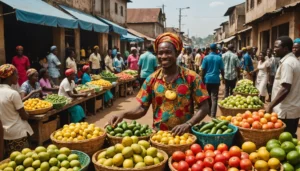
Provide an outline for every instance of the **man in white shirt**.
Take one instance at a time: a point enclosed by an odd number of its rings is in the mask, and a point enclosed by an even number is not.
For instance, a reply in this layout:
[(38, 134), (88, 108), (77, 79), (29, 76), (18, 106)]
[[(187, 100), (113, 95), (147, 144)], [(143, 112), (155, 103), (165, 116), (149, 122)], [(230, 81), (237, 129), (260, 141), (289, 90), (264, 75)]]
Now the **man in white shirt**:
[(100, 70), (101, 66), (100, 68), (101, 57), (99, 52), (99, 48), (98, 46), (94, 46), (94, 52), (90, 55), (89, 60), (93, 75), (94, 74), (99, 74), (100, 72)]
[[(0, 119), (2, 124), (3, 130), (3, 137), (5, 146), (5, 150), (8, 155), (14, 151), (19, 151), (28, 146), (28, 136), (31, 136), (34, 132), (27, 121), (29, 117), (27, 113), (25, 112), (22, 100), (20, 94), (10, 86), (14, 84), (18, 84), (18, 74), (16, 68), (12, 65), (8, 64), (0, 65), (0, 76), (1, 80), (0, 89)], [(4, 151), (0, 151), (1, 154)], [(2, 136), (0, 140), (1, 141)]]
[(277, 113), (279, 117), (286, 125), (285, 131), (290, 132), (296, 139), (297, 135), (296, 135), (300, 114), (299, 115), (300, 107), (300, 64), (297, 58), (292, 52), (293, 43), (292, 39), (287, 36), (283, 36), (276, 39), (274, 47), (275, 55), (281, 58), (279, 66), (275, 76), (272, 92), (272, 100), (268, 107), (266, 108), (266, 112), (273, 112)]

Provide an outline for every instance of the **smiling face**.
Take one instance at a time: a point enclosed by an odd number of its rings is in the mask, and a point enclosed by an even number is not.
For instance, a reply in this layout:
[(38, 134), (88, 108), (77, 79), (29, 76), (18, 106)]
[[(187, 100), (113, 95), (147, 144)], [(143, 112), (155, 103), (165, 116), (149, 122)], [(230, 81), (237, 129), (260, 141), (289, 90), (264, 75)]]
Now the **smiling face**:
[(171, 43), (167, 42), (162, 42), (164, 43), (159, 44), (158, 49), (158, 55), (157, 53), (158, 60), (162, 67), (162, 68), (167, 69), (175, 65), (176, 65), (177, 56), (180, 54), (176, 52), (175, 48)]

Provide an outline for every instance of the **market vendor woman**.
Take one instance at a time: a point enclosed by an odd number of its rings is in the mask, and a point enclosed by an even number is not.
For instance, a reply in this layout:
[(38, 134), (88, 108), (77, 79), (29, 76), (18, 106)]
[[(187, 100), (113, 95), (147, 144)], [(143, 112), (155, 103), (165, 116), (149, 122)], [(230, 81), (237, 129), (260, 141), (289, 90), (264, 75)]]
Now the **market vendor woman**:
[[(137, 96), (139, 104), (136, 108), (113, 117), (110, 121), (110, 124), (114, 126), (124, 119), (130, 119), (135, 120), (145, 116), (151, 104), (153, 108), (153, 125), (156, 130), (169, 130), (178, 135), (188, 132), (192, 126), (198, 123), (209, 113), (208, 94), (202, 81), (199, 75), (197, 75), (194, 71), (181, 67), (176, 64), (176, 59), (183, 47), (181, 39), (177, 35), (170, 33), (164, 33), (155, 39), (155, 49), (160, 64), (162, 68), (158, 70), (148, 77), (142, 86)], [(194, 106), (198, 104), (198, 111), (194, 114)]]
[[(4, 140), (5, 151), (7, 155), (14, 151), (19, 151), (28, 146), (28, 139), (33, 133), (32, 129), (27, 121), (29, 116), (25, 111), (22, 100), (18, 92), (10, 86), (18, 83), (18, 76), (17, 69), (12, 65), (8, 64), (0, 65), (0, 95), (1, 93), (0, 100), (0, 120), (2, 124), (2, 128), (0, 130), (3, 128), (3, 134), (1, 138), (1, 131), (0, 134), (0, 142), (2, 137)], [(3, 150), (0, 150), (0, 153), (3, 153)], [(2, 145), (1, 141), (0, 145)]]
[[(58, 95), (67, 97), (72, 99), (75, 98), (81, 97), (85, 97), (88, 95), (84, 93), (78, 93), (75, 89), (75, 81), (74, 83), (75, 77), (75, 72), (73, 69), (69, 69), (65, 71), (66, 78), (61, 82), (59, 90)], [(76, 105), (74, 106), (69, 108), (68, 111), (70, 113), (71, 117), (71, 122), (73, 123), (77, 123), (81, 121), (85, 118), (85, 114), (83, 109), (80, 105)]]
[(28, 80), (23, 83), (21, 87), (21, 96), (23, 101), (25, 101), (31, 98), (41, 98), (43, 97), (42, 90), (40, 86), (40, 84), (38, 78), (39, 78), (37, 70), (31, 68), (27, 70), (26, 74), (28, 78)]

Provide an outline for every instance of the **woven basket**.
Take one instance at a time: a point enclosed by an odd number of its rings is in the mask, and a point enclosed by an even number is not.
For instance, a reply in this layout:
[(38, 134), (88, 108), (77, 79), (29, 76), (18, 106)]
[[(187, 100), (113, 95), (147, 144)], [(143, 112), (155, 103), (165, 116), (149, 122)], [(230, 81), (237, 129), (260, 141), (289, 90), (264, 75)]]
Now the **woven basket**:
[(172, 158), (171, 156), (168, 160), (168, 165), (170, 170), (173, 171), (178, 171), (173, 167), (172, 162)]
[(145, 166), (147, 167), (136, 169), (138, 168), (132, 168), (128, 169), (126, 168), (112, 167), (108, 167), (101, 165), (97, 163), (97, 156), (102, 152), (106, 150), (107, 149), (102, 149), (104, 150), (99, 151), (94, 154), (92, 158), (92, 162), (94, 163), (95, 170), (98, 171), (131, 171), (129, 170), (138, 171), (164, 171), (165, 169), (166, 164), (168, 160), (168, 154), (163, 151), (158, 149), (158, 152), (162, 153), (164, 157), (164, 160), (159, 164), (151, 166)]
[(47, 108), (35, 110), (31, 110), (31, 111), (26, 110), (27, 113), (31, 115), (35, 115), (44, 114), (46, 113), (53, 108), (53, 107), (52, 103), (51, 106)]
[[(88, 168), (91, 161), (89, 156), (86, 154), (80, 151), (72, 150), (71, 151), (72, 154), (76, 154), (78, 155), (78, 159), (80, 163), (82, 168), (78, 171), (88, 171)], [(0, 166), (1, 165), (5, 163), (9, 163), (10, 161), (9, 157), (8, 159), (6, 159), (0, 162)]]
[(103, 129), (102, 131), (105, 133), (103, 135), (96, 138), (89, 139), (87, 140), (83, 140), (76, 142), (67, 142), (56, 140), (54, 137), (55, 133), (62, 129), (59, 129), (51, 134), (50, 137), (53, 144), (60, 148), (62, 147), (66, 147), (72, 150), (76, 150), (81, 151), (91, 156), (97, 151), (101, 149), (104, 143), (106, 135), (106, 133)]
[(103, 90), (109, 90), (113, 88), (112, 84), (111, 86), (105, 86), (107, 87), (103, 86)]
[(167, 145), (159, 143), (156, 142), (152, 140), (152, 136), (151, 135), (150, 141), (152, 146), (164, 151), (170, 156), (172, 156), (172, 154), (176, 151), (185, 151), (189, 149), (191, 145), (195, 143), (197, 139), (198, 138), (194, 135), (192, 134), (188, 134), (193, 137), (193, 142), (189, 144), (179, 145)]
[[(120, 137), (112, 136), (108, 134), (107, 135), (106, 137), (109, 144), (111, 146), (115, 145), (119, 143), (123, 143), (122, 142), (123, 137)], [(137, 138), (140, 140), (144, 140), (149, 141), (150, 137), (156, 132), (153, 130), (152, 129), (152, 134), (147, 136), (141, 136)]]
[(233, 95), (240, 95), (245, 97), (252, 96), (252, 97), (259, 96), (259, 94), (248, 94), (244, 93), (234, 92)]
[(222, 116), (234, 116), (239, 113), (241, 113), (241, 114), (246, 112), (247, 111), (253, 112), (261, 110), (259, 108), (253, 109), (239, 109), (229, 108), (225, 108), (219, 105), (218, 106), (222, 114)]
[(112, 82), (116, 82), (119, 78), (118, 77), (112, 78), (105, 77), (101, 76), (101, 78), (112, 83)]
[(238, 127), (239, 129), (237, 133), (236, 138), (238, 145), (241, 145), (243, 142), (250, 141), (254, 143), (255, 143), (258, 148), (266, 145), (267, 142), (271, 139), (278, 139), (280, 135), (284, 130), (286, 126), (283, 122), (283, 126), (281, 128), (277, 129), (264, 130), (250, 129), (239, 127)]

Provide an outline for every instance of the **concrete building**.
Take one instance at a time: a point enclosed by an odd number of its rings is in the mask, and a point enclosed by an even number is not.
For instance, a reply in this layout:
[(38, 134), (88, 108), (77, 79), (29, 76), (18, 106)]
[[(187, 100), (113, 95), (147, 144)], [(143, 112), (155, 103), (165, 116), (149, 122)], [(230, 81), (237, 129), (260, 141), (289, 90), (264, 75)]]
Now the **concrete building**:
[[(83, 0), (79, 1), (67, 0), (47, 0), (43, 1), (25, 0), (22, 1), (16, 6), (11, 2), (7, 0), (0, 2), (0, 13), (5, 15), (0, 17), (0, 64), (2, 63), (11, 62), (12, 57), (15, 55), (15, 47), (18, 45), (24, 45), (24, 52), (30, 59), (33, 67), (38, 66), (39, 59), (46, 56), (49, 51), (50, 46), (55, 45), (58, 47), (59, 54), (58, 56), (63, 63), (65, 61), (66, 53), (66, 49), (70, 47), (76, 49), (77, 59), (80, 57), (80, 49), (82, 48), (86, 49), (91, 48), (95, 45), (100, 46), (100, 52), (102, 56), (106, 55), (106, 50), (116, 45), (116, 46), (120, 47), (120, 34), (110, 27), (126, 27), (127, 13), (127, 4), (131, 0)], [(22, 16), (18, 16), (19, 11), (24, 13), (28, 12), (37, 16), (40, 15), (44, 17), (37, 19), (34, 18), (28, 22), (22, 20)], [(23, 3), (30, 7), (26, 10), (22, 9), (22, 5)], [(63, 22), (58, 22), (59, 19), (64, 17), (67, 19)], [(72, 21), (73, 26), (64, 26)], [(53, 19), (52, 22), (46, 21), (46, 19)], [(47, 7), (44, 9), (39, 9), (40, 6)], [(23, 15), (28, 18), (32, 15)], [(84, 19), (77, 17), (79, 16), (84, 17)], [(41, 15), (39, 10), (43, 10)], [(58, 18), (54, 20), (53, 16)], [(100, 25), (104, 27), (100, 29)], [(107, 23), (112, 21), (112, 24)], [(123, 29), (127, 32), (125, 28)]]
[(294, 39), (300, 36), (300, 17), (299, 19), (300, 13), (299, 7), (300, 3), (300, 0), (247, 0), (245, 6), (246, 14), (246, 18), (245, 22), (247, 26), (252, 26), (252, 30), (251, 37), (253, 46), (258, 46), (258, 51), (264, 51), (268, 48), (273, 48), (274, 42), (278, 37), (286, 35)]
[(214, 40), (216, 42), (220, 42), (222, 39), (222, 34), (220, 26), (219, 28), (217, 28), (213, 31), (215, 31), (214, 37), (215, 35)]
[(229, 23), (230, 22), (226, 21), (220, 24), (221, 32), (221, 38), (222, 40), (228, 38), (229, 36)]
[(251, 27), (246, 27), (244, 26), (245, 22), (245, 17), (246, 19), (245, 12), (245, 3), (241, 3), (241, 4), (236, 5), (229, 8), (228, 9), (225, 13), (224, 16), (228, 16), (229, 18), (229, 38), (230, 36), (232, 40), (228, 43), (232, 43), (235, 47), (236, 49), (240, 49), (243, 47), (250, 46), (251, 42), (250, 43), (251, 31)]
[(127, 9), (127, 22), (128, 28), (134, 29), (135, 30), (143, 34), (152, 38), (155, 38), (160, 34), (164, 32), (164, 26), (165, 16), (162, 12), (162, 8), (140, 8), (138, 9)]

